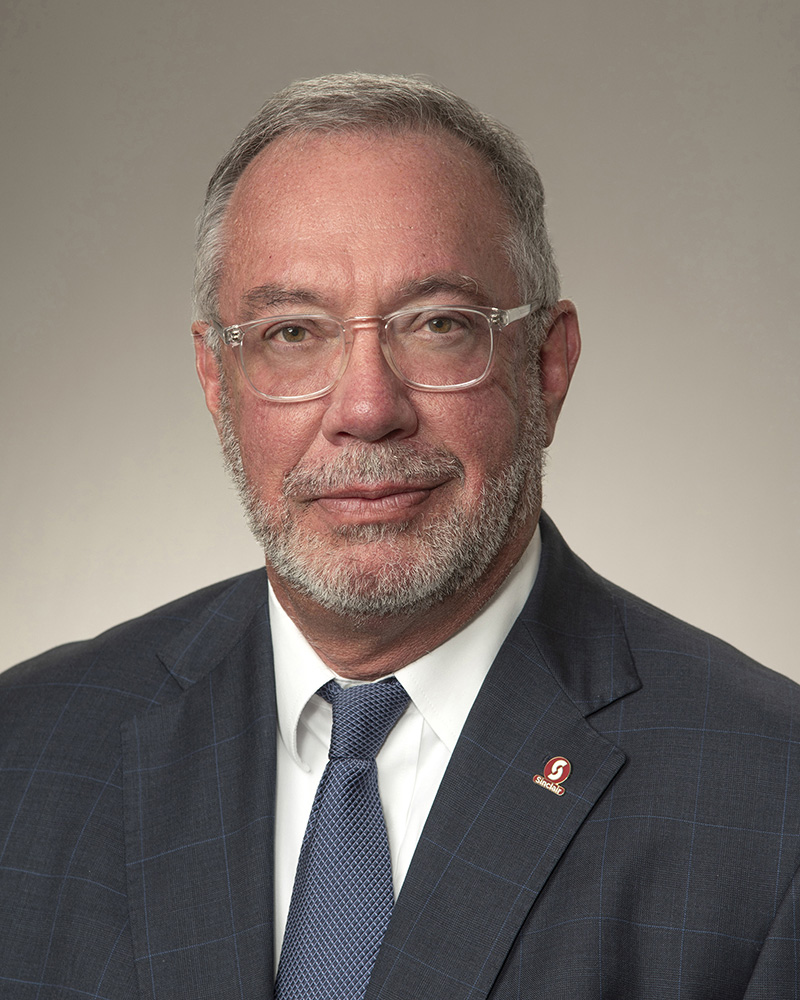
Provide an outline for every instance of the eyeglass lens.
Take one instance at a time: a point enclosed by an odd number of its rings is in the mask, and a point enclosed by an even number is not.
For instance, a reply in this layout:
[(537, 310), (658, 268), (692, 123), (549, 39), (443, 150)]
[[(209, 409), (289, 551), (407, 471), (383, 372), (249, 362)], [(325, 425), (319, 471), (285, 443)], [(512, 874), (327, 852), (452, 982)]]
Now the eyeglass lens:
[[(492, 344), (491, 324), (483, 313), (449, 307), (397, 313), (386, 322), (384, 343), (396, 370), (407, 382), (428, 387), (447, 387), (473, 382), (484, 374), (491, 358)], [(345, 337), (338, 321), (322, 316), (292, 316), (268, 319), (247, 325), (241, 349), (245, 373), (255, 389), (265, 395), (279, 397), (299, 397), (319, 392), (331, 386), (339, 376), (345, 359)]]

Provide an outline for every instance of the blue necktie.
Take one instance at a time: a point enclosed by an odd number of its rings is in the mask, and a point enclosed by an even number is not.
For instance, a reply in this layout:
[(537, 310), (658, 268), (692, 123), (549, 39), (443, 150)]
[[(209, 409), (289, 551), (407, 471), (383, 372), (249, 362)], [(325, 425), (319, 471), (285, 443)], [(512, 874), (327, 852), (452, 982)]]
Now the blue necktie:
[(343, 688), (332, 680), (317, 692), (332, 704), (333, 718), (329, 759), (317, 789), (301, 849), (275, 986), (275, 1000), (360, 1000), (363, 996), (393, 908), (391, 862), (384, 818), (379, 796), (375, 757), (389, 733), (406, 708), (409, 697), (394, 677), (384, 681)]

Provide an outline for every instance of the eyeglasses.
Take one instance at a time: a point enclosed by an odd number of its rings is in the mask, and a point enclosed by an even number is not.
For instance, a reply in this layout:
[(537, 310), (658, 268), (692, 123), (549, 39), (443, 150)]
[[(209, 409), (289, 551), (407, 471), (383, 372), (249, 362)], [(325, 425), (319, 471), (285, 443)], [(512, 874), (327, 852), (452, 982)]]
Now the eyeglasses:
[(321, 397), (332, 390), (345, 372), (356, 330), (377, 327), (383, 354), (392, 371), (407, 386), (415, 390), (445, 392), (467, 389), (480, 383), (489, 373), (493, 360), (496, 333), (533, 312), (533, 304), (526, 304), (510, 310), (433, 305), (398, 311), (384, 317), (370, 316), (339, 320), (327, 315), (295, 315), (268, 317), (218, 329), (224, 343), (235, 349), (243, 375), (256, 395), (275, 402), (305, 401)]

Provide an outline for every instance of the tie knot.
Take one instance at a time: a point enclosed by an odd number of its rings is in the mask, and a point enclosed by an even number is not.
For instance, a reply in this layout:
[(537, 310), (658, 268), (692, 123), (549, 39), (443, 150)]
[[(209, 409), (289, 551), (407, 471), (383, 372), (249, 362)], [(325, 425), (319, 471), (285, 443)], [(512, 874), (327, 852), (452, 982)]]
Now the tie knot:
[(317, 692), (332, 705), (333, 716), (331, 742), (329, 756), (331, 760), (340, 758), (370, 759), (375, 757), (389, 733), (405, 710), (410, 697), (394, 677), (372, 684), (362, 684), (343, 688), (333, 679)]

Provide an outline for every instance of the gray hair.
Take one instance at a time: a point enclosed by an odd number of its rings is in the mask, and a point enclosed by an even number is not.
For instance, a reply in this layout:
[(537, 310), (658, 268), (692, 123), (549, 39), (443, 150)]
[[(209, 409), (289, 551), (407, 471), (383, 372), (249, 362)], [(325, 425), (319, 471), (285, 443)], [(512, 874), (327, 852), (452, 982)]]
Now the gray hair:
[[(504, 125), (483, 114), (457, 96), (418, 77), (388, 76), (349, 73), (296, 82), (273, 96), (236, 139), (211, 178), (197, 226), (194, 284), (194, 320), (219, 325), (218, 289), (224, 264), (225, 242), (223, 225), (228, 203), (236, 184), (250, 162), (270, 143), (281, 136), (305, 133), (384, 132), (448, 132), (479, 154), (489, 166), (506, 197), (515, 225), (506, 240), (506, 251), (526, 302), (534, 303), (533, 331), (539, 336), (549, 325), (549, 314), (559, 297), (559, 279), (544, 219), (544, 194), (541, 180), (520, 139)], [(209, 331), (211, 344), (218, 344), (216, 333)]]

